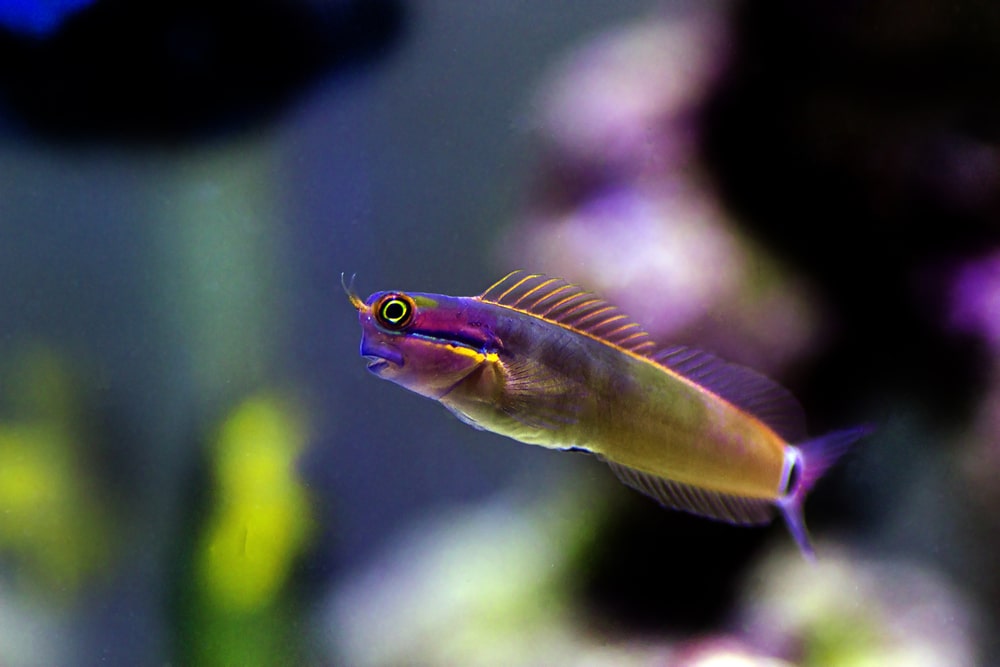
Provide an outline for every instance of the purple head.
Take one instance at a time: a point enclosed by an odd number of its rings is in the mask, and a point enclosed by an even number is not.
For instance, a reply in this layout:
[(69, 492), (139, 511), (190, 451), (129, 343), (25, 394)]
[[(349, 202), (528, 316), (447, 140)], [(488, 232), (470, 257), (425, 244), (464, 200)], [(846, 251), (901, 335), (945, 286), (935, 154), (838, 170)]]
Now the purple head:
[(353, 290), (353, 286), (345, 285), (345, 289), (352, 304), (358, 311), (362, 332), (360, 354), (369, 360), (368, 370), (384, 379), (389, 380), (427, 397), (439, 399), (482, 364), (500, 346), (475, 299), (432, 294), (392, 291), (376, 292), (363, 301)]

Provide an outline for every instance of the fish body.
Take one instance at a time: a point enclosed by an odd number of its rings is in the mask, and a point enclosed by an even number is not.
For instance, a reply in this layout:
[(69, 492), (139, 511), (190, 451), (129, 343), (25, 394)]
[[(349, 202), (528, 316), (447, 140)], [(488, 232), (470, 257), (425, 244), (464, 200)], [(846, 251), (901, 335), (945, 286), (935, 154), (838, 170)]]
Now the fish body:
[(621, 481), (669, 506), (733, 523), (754, 524), (770, 522), (776, 508), (782, 512), (803, 553), (813, 555), (800, 510), (807, 490), (850, 444), (868, 431), (863, 427), (836, 432), (815, 440), (806, 440), (801, 408), (786, 390), (754, 371), (724, 362), (704, 352), (684, 347), (659, 348), (635, 322), (606, 302), (570, 283), (541, 275), (512, 272), (476, 298), (409, 292), (378, 292), (363, 301), (347, 288), (362, 325), (361, 353), (374, 374), (438, 401), (469, 425), (547, 448), (588, 451), (606, 461)]

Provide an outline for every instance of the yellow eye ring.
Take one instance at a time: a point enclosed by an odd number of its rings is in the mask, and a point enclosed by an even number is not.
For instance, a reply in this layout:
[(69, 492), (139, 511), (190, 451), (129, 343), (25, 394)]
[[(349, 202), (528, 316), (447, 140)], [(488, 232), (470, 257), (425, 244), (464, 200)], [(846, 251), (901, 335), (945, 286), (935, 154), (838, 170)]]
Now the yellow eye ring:
[(415, 309), (415, 303), (411, 298), (403, 294), (393, 293), (386, 295), (379, 300), (372, 309), (377, 323), (382, 327), (390, 331), (399, 331), (407, 327), (413, 320)]

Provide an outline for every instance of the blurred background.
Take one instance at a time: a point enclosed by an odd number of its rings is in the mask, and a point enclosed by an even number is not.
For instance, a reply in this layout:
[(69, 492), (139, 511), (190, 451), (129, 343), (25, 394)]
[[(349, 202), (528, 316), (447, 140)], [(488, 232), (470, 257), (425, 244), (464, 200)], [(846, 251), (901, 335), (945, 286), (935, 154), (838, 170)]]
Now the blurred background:
[[(1000, 11), (991, 0), (834, 2), (307, 0), (211, 1), (0, 1), (0, 665), (874, 665), (955, 666), (1000, 664), (1000, 520), (1000, 41)], [(595, 459), (530, 447), (464, 426), (435, 404), (367, 374), (358, 353), (359, 326), (338, 280), (355, 272), (360, 292), (401, 289), (473, 296), (515, 267), (565, 277), (609, 297), (663, 342), (691, 344), (758, 369), (786, 385), (804, 404), (813, 434), (868, 421), (878, 428), (816, 487), (806, 511), (820, 560), (805, 563), (782, 525), (744, 530), (666, 510), (623, 486)]]

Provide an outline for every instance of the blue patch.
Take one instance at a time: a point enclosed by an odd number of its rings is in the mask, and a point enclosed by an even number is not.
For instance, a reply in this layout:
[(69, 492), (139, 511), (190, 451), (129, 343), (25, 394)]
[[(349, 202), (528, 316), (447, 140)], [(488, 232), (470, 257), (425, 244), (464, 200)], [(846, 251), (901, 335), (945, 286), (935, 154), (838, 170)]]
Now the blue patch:
[(44, 37), (56, 31), (67, 18), (76, 12), (93, 3), (96, 0), (0, 0), (0, 24), (14, 32), (28, 34), (38, 37)]

